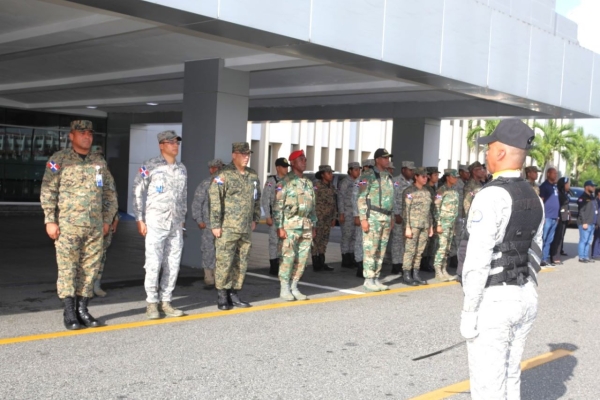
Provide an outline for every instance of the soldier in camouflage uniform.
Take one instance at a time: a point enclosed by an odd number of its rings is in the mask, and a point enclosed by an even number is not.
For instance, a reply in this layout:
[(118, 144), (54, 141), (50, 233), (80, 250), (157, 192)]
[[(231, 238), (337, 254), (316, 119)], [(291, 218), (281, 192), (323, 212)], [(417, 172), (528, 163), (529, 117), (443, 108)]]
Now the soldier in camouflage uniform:
[[(354, 256), (357, 267), (356, 277), (364, 278), (363, 267), (363, 233), (360, 221), (360, 217), (357, 204), (359, 191), (358, 178), (357, 182), (353, 188), (352, 193), (352, 199), (355, 231), (355, 235)], [(373, 159), (367, 159), (362, 161), (362, 169), (363, 173), (368, 171), (373, 168), (375, 164)]]
[(240, 299), (238, 292), (242, 288), (247, 268), (248, 258), (251, 247), (251, 233), (255, 228), (260, 219), (260, 183), (257, 173), (252, 169), (247, 167), (251, 152), (249, 144), (245, 142), (238, 142), (232, 144), (232, 163), (225, 166), (213, 180), (209, 190), (211, 208), (210, 216), (212, 231), (216, 238), (216, 260), (215, 283), (218, 294), (218, 308), (222, 310), (230, 310), (232, 306), (241, 307), (250, 307), (250, 304)]
[(538, 196), (539, 196), (539, 186), (537, 183), (538, 177), (538, 173), (542, 171), (535, 166), (530, 166), (525, 168), (525, 175), (526, 179), (531, 185)]
[(454, 169), (447, 169), (443, 171), (446, 178), (446, 183), (437, 190), (434, 202), (435, 206), (435, 222), (437, 235), (435, 237), (435, 249), (434, 266), (436, 277), (439, 281), (448, 281), (456, 279), (447, 273), (447, 259), (449, 250), (454, 234), (455, 221), (457, 217), (460, 206), (459, 199), (459, 194), (454, 187), (458, 179), (458, 172)]
[(298, 290), (298, 283), (304, 272), (310, 251), (313, 237), (316, 233), (317, 217), (315, 207), (315, 197), (312, 182), (302, 176), (306, 166), (306, 158), (302, 149), (290, 154), (289, 159), (293, 170), (277, 183), (276, 190), (276, 199), (273, 209), (273, 218), (280, 242), (280, 260), (279, 277), (281, 286), (280, 297), (286, 301), (307, 300), (307, 297)]
[(223, 166), (222, 160), (218, 159), (214, 159), (208, 162), (209, 173), (209, 177), (205, 178), (198, 186), (195, 192), (192, 207), (192, 215), (201, 230), (201, 244), (202, 266), (204, 270), (204, 279), (205, 289), (213, 289), (215, 284), (214, 273), (216, 264), (215, 245), (215, 238), (212, 232), (210, 224), (210, 212), (209, 189), (215, 175)]
[(464, 216), (468, 216), (469, 210), (474, 197), (482, 188), (482, 181), (486, 178), (485, 174), (486, 174), (485, 170), (480, 162), (476, 161), (469, 166), (470, 178), (464, 188), (463, 193), (463, 206)]
[(151, 319), (159, 319), (161, 310), (167, 317), (181, 317), (184, 313), (171, 305), (172, 295), (177, 280), (183, 246), (183, 228), (187, 211), (187, 171), (185, 166), (176, 160), (179, 150), (181, 139), (173, 130), (167, 130), (157, 135), (161, 155), (144, 162), (136, 175), (133, 186), (133, 209), (137, 224), (138, 231), (145, 239), (145, 280), (144, 285), (147, 296), (146, 318)]
[(93, 140), (93, 127), (91, 121), (80, 120), (72, 122), (69, 137), (72, 147), (54, 153), (47, 163), (41, 187), (40, 201), (45, 217), (46, 232), (55, 242), (58, 271), (57, 287), (58, 297), (64, 301), (63, 321), (66, 328), (71, 330), (80, 329), (82, 325), (89, 327), (100, 326), (99, 322), (88, 313), (88, 303), (93, 294), (93, 285), (100, 266), (103, 244), (103, 236), (107, 235), (114, 217), (118, 209), (114, 180), (107, 167), (106, 161), (101, 155), (90, 152)]
[(314, 271), (332, 271), (335, 269), (325, 264), (325, 253), (329, 239), (331, 227), (335, 226), (335, 222), (337, 218), (337, 193), (335, 188), (332, 183), (333, 179), (333, 169), (328, 165), (321, 165), (316, 175), (316, 181), (313, 188), (315, 193), (317, 218), (316, 235), (313, 239), (312, 254), (313, 267)]
[(385, 149), (381, 148), (375, 151), (375, 168), (360, 175), (359, 182), (358, 208), (363, 236), (364, 267), (363, 271), (365, 279), (364, 286), (365, 290), (373, 292), (389, 290), (388, 286), (381, 284), (379, 278), (393, 220), (394, 194), (393, 180), (387, 169), (391, 155)]
[(405, 231), (402, 215), (403, 201), (403, 192), (407, 187), (411, 186), (414, 175), (414, 162), (410, 161), (403, 161), (402, 163), (401, 174), (394, 178), (394, 213), (395, 223), (392, 229), (391, 235), (392, 247), (392, 274), (398, 274), (402, 273), (403, 259), (404, 255)]
[(342, 237), (340, 246), (342, 255), (342, 267), (351, 268), (355, 268), (354, 252), (354, 248), (356, 233), (353, 215), (353, 190), (360, 175), (361, 168), (359, 162), (350, 162), (348, 165), (348, 176), (341, 181), (338, 186), (338, 194), (337, 198), (338, 204), (339, 220), (342, 231)]
[(421, 284), (426, 284), (428, 283), (420, 278), (419, 273), (421, 257), (425, 248), (428, 238), (433, 237), (433, 217), (432, 210), (433, 200), (429, 190), (425, 187), (427, 183), (427, 172), (425, 167), (415, 169), (414, 184), (404, 190), (403, 218), (405, 226), (405, 250), (403, 264), (403, 280), (405, 284), (413, 286)]
[[(436, 231), (434, 228), (434, 235), (428, 239), (426, 247), (422, 257), (420, 270), (429, 272), (433, 271), (433, 265), (435, 254)], [(438, 186), (440, 172), (437, 167), (427, 167), (426, 170), (427, 170), (428, 180), (426, 187), (430, 192), (432, 196), (432, 202), (435, 198)]]
[(276, 198), (276, 190), (277, 185), (288, 173), (289, 164), (287, 159), (283, 158), (278, 158), (275, 162), (275, 166), (277, 174), (269, 176), (266, 181), (261, 197), (261, 205), (266, 217), (266, 223), (269, 227), (269, 259), (270, 265), (269, 274), (275, 276), (279, 276), (279, 257), (278, 252), (279, 240), (276, 227), (273, 222), (273, 210)]
[(470, 174), (468, 170), (468, 166), (460, 164), (458, 170), (459, 174), (459, 178), (455, 186), (455, 190), (459, 193), (459, 209), (458, 216), (455, 223), (454, 238), (452, 242), (450, 251), (451, 259), (451, 264), (455, 269), (457, 266), (457, 253), (464, 223), (464, 210), (463, 206), (464, 194), (464, 187), (469, 180)]

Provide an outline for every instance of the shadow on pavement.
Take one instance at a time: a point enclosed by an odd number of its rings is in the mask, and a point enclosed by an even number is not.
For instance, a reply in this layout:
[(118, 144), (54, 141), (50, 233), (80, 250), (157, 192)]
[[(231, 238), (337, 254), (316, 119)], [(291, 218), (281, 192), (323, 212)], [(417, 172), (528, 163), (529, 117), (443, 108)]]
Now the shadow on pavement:
[[(561, 398), (567, 393), (567, 382), (574, 376), (574, 372), (578, 362), (575, 356), (572, 354), (523, 372), (522, 377), (521, 390), (522, 398), (527, 399), (552, 400)], [(578, 348), (576, 345), (568, 343), (560, 343), (556, 344), (549, 344), (550, 351), (561, 349), (575, 352)]]

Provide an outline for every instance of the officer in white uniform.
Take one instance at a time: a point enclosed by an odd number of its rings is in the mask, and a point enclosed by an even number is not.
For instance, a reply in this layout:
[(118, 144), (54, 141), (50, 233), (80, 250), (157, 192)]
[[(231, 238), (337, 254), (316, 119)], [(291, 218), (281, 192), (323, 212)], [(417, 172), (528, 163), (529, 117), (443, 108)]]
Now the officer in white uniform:
[(543, 215), (543, 204), (526, 180), (521, 178), (521, 169), (534, 137), (533, 131), (518, 119), (503, 120), (491, 135), (480, 139), (479, 144), (489, 144), (486, 163), (494, 178), (474, 199), (468, 216), (467, 227), (469, 235), (462, 275), (464, 302), (461, 318), (460, 330), (467, 343), (472, 398), (489, 400), (500, 399), (520, 399), (520, 364), (526, 340), (537, 314), (538, 302), (536, 290), (542, 245)]

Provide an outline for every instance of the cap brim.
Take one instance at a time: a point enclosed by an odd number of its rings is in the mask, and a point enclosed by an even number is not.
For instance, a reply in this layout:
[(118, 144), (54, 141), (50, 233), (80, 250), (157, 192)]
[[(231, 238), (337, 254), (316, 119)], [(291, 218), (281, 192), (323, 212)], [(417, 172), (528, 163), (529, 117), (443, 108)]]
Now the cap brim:
[(478, 144), (483, 145), (484, 145), (497, 141), (496, 137), (492, 134), (492, 135), (481, 137), (478, 140)]

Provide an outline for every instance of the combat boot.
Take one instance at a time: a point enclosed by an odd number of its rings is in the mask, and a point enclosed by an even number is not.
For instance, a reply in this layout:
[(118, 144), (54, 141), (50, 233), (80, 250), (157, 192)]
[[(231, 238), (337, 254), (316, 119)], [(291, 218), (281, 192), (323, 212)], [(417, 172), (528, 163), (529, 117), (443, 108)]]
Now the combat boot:
[(278, 276), (279, 272), (279, 259), (270, 259), (269, 261), (270, 265), (269, 274), (273, 276)]
[(63, 314), (64, 324), (65, 328), (69, 330), (77, 330), (81, 329), (81, 326), (76, 315), (75, 306), (75, 299), (72, 297), (67, 297), (63, 300), (64, 306), (64, 310)]
[(223, 289), (221, 289), (217, 291), (218, 293), (218, 297), (217, 301), (218, 305), (218, 309), (223, 310), (230, 310), (234, 307), (233, 306), (229, 304), (228, 295), (227, 290)]
[(146, 316), (149, 319), (159, 319), (160, 315), (158, 309), (158, 304), (156, 303), (147, 303)]
[(93, 291), (96, 296), (101, 297), (105, 297), (107, 293), (103, 290), (102, 289), (100, 285), (101, 278), (102, 274), (98, 275), (95, 281), (94, 282), (94, 286)]
[(291, 283), (291, 292), (293, 296), (296, 300), (308, 300), (308, 297), (300, 292), (298, 288), (298, 281), (294, 281), (294, 279)]
[(447, 272), (447, 268), (442, 268), (442, 273), (447, 281), (456, 281), (457, 279), (457, 277), (453, 275), (451, 275)]
[(77, 296), (77, 316), (81, 324), (87, 327), (97, 327), (101, 326), (100, 322), (95, 319), (88, 311), (88, 302), (91, 298), (85, 297)]
[(410, 270), (406, 270), (404, 271), (403, 272), (403, 281), (406, 285), (411, 286), (418, 286), (418, 283), (417, 283), (412, 279), (411, 272)]
[(215, 280), (214, 271), (213, 269), (205, 268), (204, 271), (204, 282), (205, 286), (204, 288), (208, 290), (213, 289), (215, 285)]
[(389, 286), (385, 285), (379, 281), (379, 278), (375, 278), (374, 281), (375, 285), (379, 288), (380, 291), (384, 291), (389, 290)]
[(374, 279), (370, 278), (366, 278), (368, 279), (365, 279), (363, 287), (368, 292), (378, 292), (380, 291), (380, 287), (375, 283)]
[(343, 253), (342, 256), (342, 262), (341, 266), (344, 268), (352, 268), (354, 267), (354, 263), (352, 259), (351, 258), (351, 254), (349, 253)]
[(433, 272), (433, 268), (432, 268), (430, 263), (431, 259), (431, 257), (422, 257), (422, 259), (420, 265), (420, 270), (422, 270), (428, 272)]
[(182, 310), (174, 308), (171, 304), (172, 303), (168, 302), (163, 301), (160, 305), (160, 308), (165, 315), (169, 317), (180, 317), (184, 315), (184, 313)]
[(289, 281), (280, 281), (281, 288), (280, 289), (280, 298), (287, 301), (294, 301), (296, 300), (295, 296), (291, 293), (290, 289), (290, 285)]
[(321, 271), (320, 257), (318, 255), (316, 256), (312, 256), (312, 259), (313, 269), (316, 273), (317, 272)]
[(416, 269), (414, 269), (413, 272), (413, 280), (418, 284), (422, 285), (426, 285), (428, 284), (427, 281), (424, 280), (420, 278), (419, 273), (420, 271)]
[(394, 274), (401, 274), (402, 272), (402, 268), (403, 264), (401, 263), (397, 263), (399, 264), (392, 264), (392, 269), (391, 273)]
[(435, 274), (435, 279), (440, 282), (444, 282), (448, 280), (447, 279), (445, 275), (444, 275), (441, 267), (439, 266), (435, 266), (434, 264)]
[(247, 308), (251, 307), (250, 303), (243, 301), (239, 296), (236, 289), (231, 289), (229, 290), (228, 291), (228, 298), (231, 304), (236, 307), (243, 308)]
[(363, 271), (364, 273), (364, 270), (363, 261), (359, 261), (361, 262), (356, 262), (357, 266), (357, 270), (356, 277), (363, 278), (364, 278)]
[(334, 269), (333, 267), (329, 267), (325, 262), (325, 254), (319, 254), (320, 262), (320, 264), (323, 270), (329, 272), (334, 271)]
[(348, 268), (356, 268), (355, 255), (355, 253), (348, 253)]

